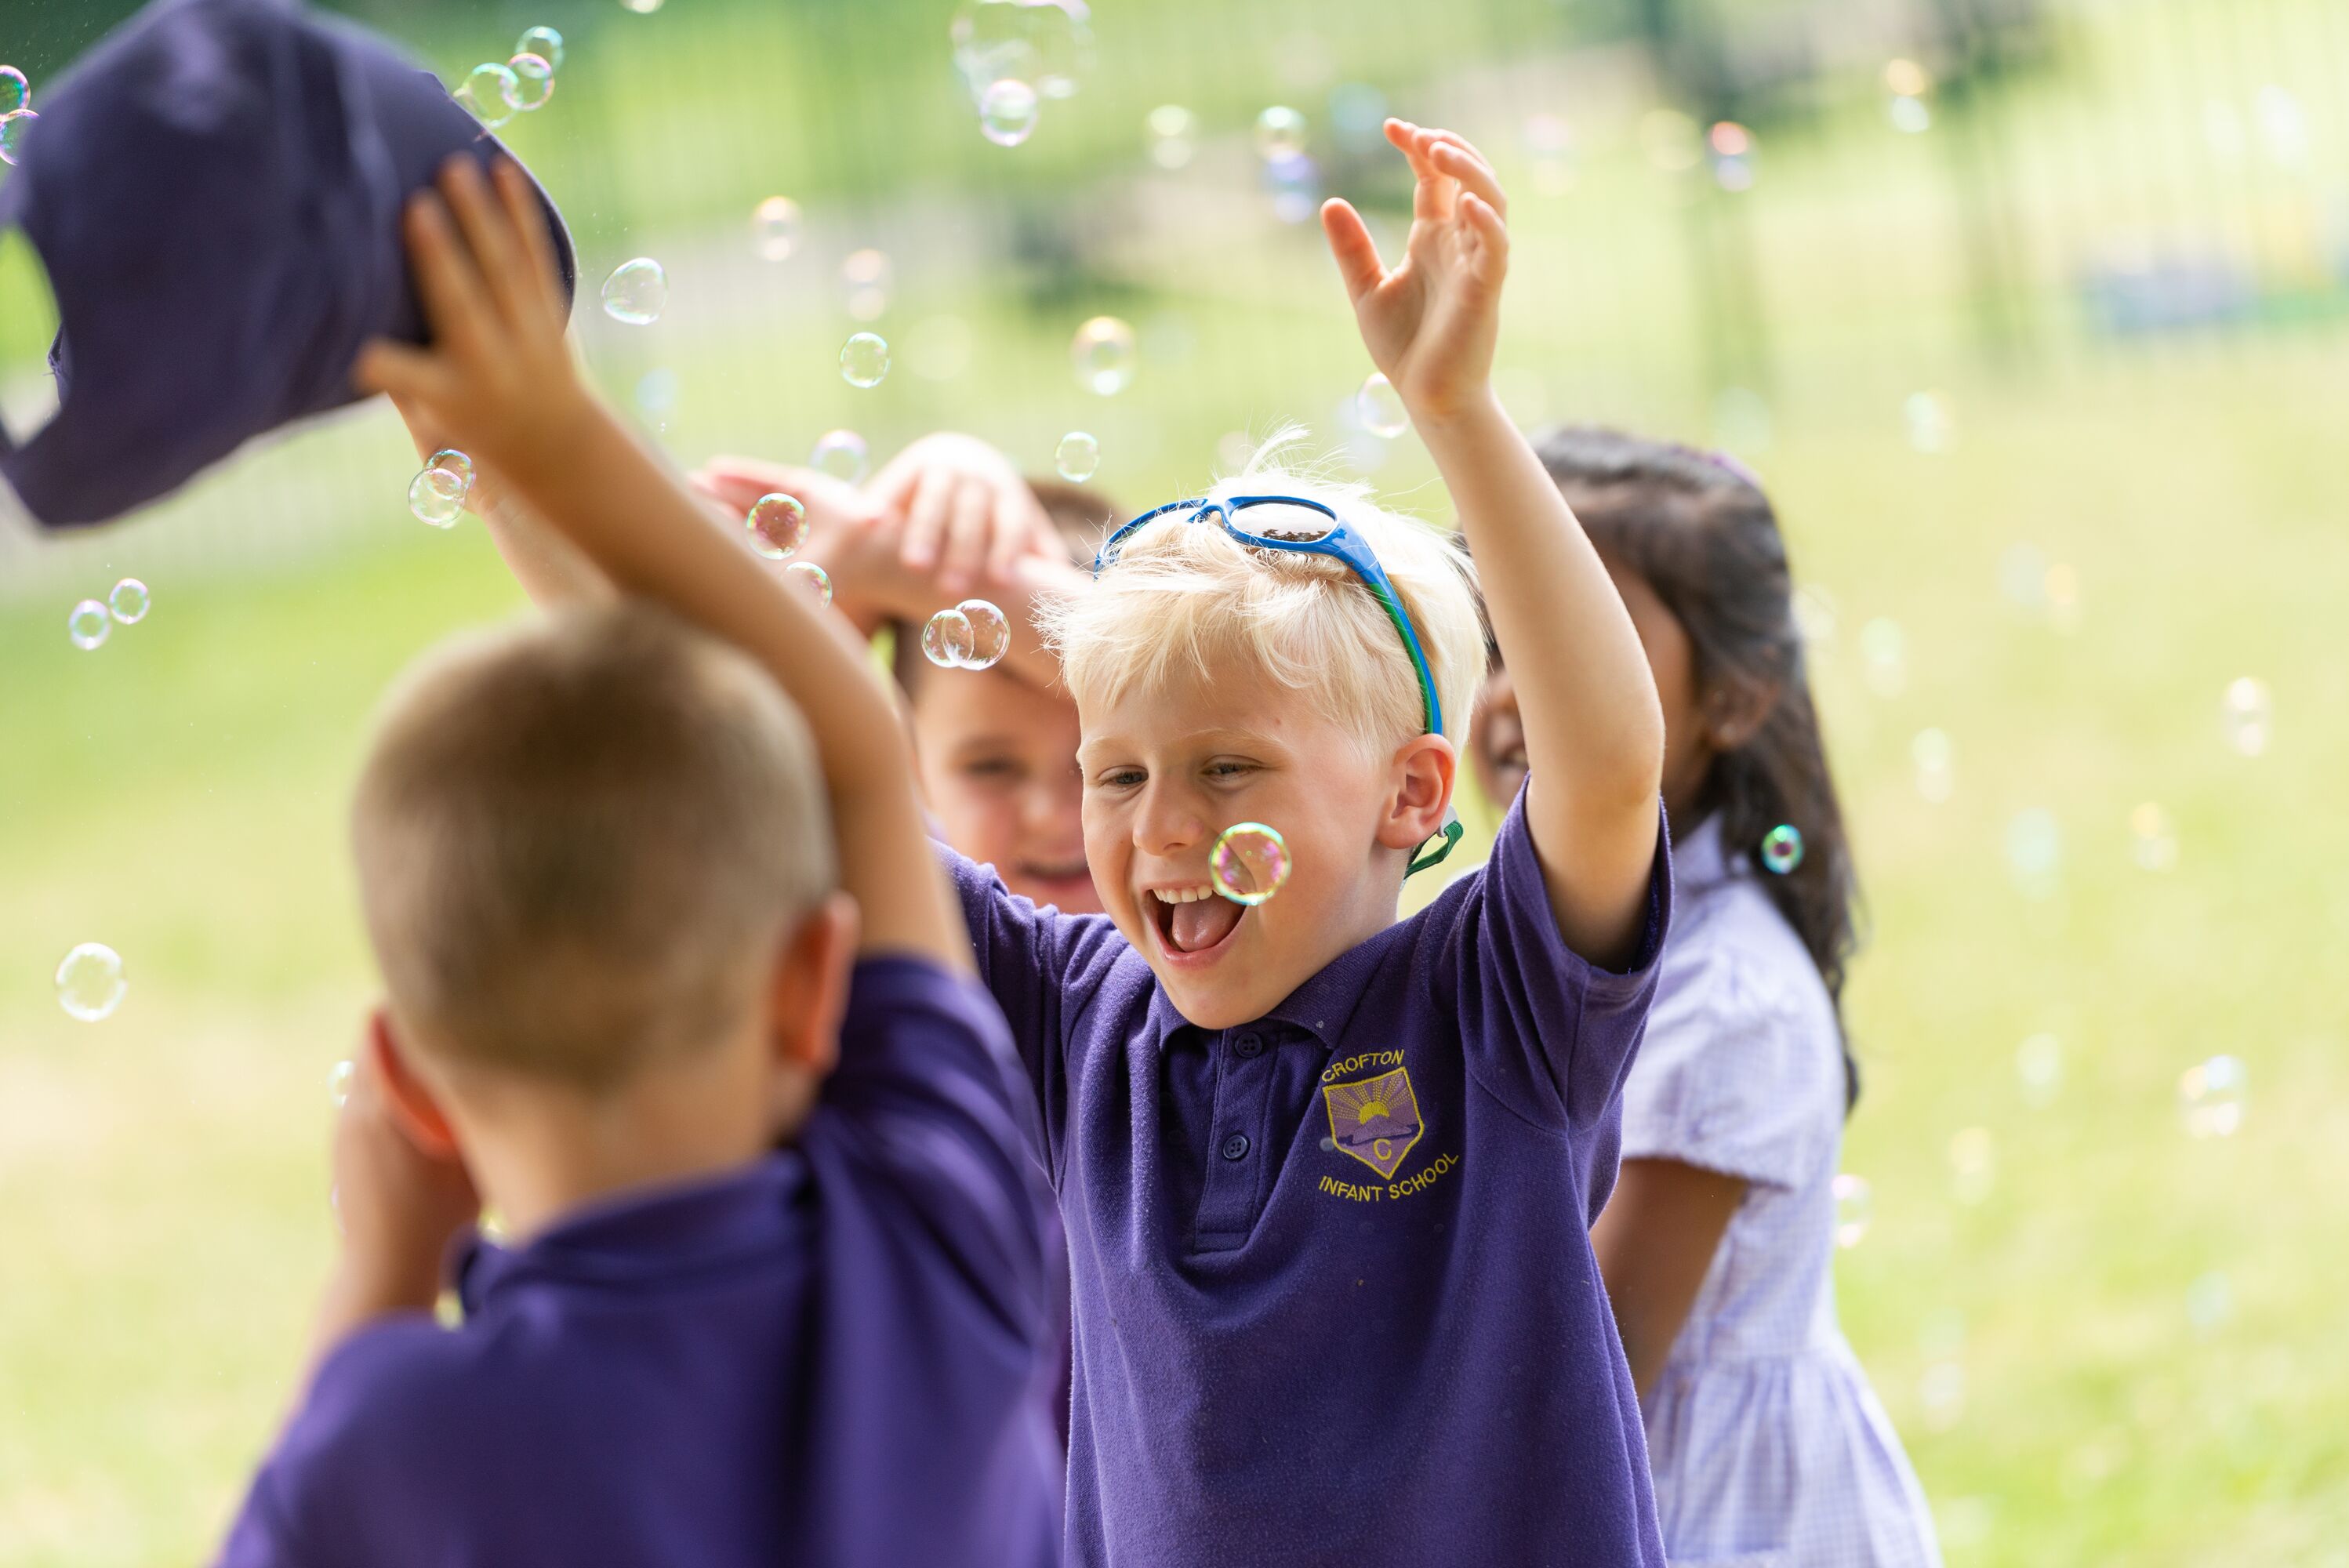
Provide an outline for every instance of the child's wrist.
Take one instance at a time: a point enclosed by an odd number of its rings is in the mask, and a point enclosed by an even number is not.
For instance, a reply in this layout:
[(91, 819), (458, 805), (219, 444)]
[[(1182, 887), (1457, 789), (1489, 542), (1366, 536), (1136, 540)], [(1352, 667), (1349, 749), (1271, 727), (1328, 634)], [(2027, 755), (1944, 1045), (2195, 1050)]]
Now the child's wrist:
[(1457, 395), (1437, 401), (1423, 401), (1405, 404), (1413, 428), (1424, 441), (1462, 432), (1487, 428), (1494, 420), (1507, 423), (1506, 414), (1488, 377), (1481, 378)]

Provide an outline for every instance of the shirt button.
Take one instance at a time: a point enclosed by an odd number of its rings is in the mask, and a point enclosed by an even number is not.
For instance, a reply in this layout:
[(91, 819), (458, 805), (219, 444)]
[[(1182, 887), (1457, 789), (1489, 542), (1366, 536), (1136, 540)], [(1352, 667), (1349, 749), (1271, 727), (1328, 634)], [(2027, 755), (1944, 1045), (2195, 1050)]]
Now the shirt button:
[(1251, 1147), (1249, 1139), (1244, 1134), (1235, 1133), (1224, 1140), (1220, 1149), (1221, 1156), (1227, 1161), (1237, 1161), (1245, 1158)]
[(1265, 1044), (1257, 1034), (1247, 1033), (1237, 1037), (1234, 1042), (1234, 1048), (1237, 1055), (1243, 1058), (1254, 1058), (1261, 1053)]

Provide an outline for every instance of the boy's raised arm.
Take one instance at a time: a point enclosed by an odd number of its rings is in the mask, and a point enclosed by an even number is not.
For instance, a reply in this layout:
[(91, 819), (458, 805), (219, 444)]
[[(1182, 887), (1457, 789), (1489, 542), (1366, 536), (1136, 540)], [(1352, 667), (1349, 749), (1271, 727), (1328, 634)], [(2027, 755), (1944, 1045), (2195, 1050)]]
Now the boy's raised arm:
[(1325, 204), (1322, 222), (1373, 360), (1400, 394), (1453, 497), (1479, 568), (1491, 621), (1520, 696), (1530, 765), (1526, 810), (1563, 938), (1581, 955), (1614, 966), (1636, 954), (1655, 849), (1663, 738), (1661, 707), (1637, 633), (1600, 560), (1534, 452), (1501, 407), (1489, 384), (1508, 248), (1505, 195), (1484, 157), (1456, 134), (1388, 120), (1387, 138), (1410, 160), (1418, 181), (1406, 258), (1389, 271), (1358, 212), (1342, 200)]
[(720, 526), (582, 383), (564, 342), (562, 302), (546, 230), (521, 170), (502, 161), (493, 189), (469, 159), (458, 159), (408, 212), (408, 238), (434, 343), (427, 349), (378, 341), (363, 355), (355, 376), (363, 389), (392, 393), (494, 470), (529, 511), (548, 521), (620, 591), (655, 600), (749, 652), (774, 676), (806, 717), (822, 755), (845, 887), (862, 908), (864, 950), (913, 951), (963, 973), (972, 966), (968, 939), (925, 831), (902, 737), (880, 679), (851, 639), (762, 569), (738, 534)]

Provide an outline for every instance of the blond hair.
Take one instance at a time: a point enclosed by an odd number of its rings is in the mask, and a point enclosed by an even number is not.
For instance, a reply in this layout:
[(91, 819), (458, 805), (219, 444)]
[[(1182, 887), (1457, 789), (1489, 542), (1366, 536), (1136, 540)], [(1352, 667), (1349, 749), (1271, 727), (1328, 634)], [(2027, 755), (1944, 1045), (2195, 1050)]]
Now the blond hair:
[[(1191, 526), (1178, 511), (1133, 534), (1089, 593), (1050, 604), (1040, 615), (1043, 631), (1081, 708), (1160, 686), (1179, 670), (1210, 671), (1237, 658), (1250, 661), (1285, 686), (1309, 693), (1323, 715), (1352, 732), (1370, 754), (1381, 755), (1424, 729), (1422, 686), (1402, 639), (1374, 593), (1347, 565), (1332, 557), (1249, 548), (1214, 526)], [(1384, 569), (1420, 641), (1441, 707), (1444, 734), (1457, 740), (1485, 672), (1485, 649), (1472, 564), (1452, 536), (1374, 505), (1367, 485), (1338, 483), (1280, 461), (1299, 433), (1285, 429), (1263, 444), (1242, 474), (1216, 482), (1209, 498), (1275, 494), (1320, 501), (1367, 543)]]
[(388, 704), (357, 788), (352, 827), (364, 911), (396, 1016), (429, 1048), (458, 1059), (608, 1090), (647, 1066), (713, 1042), (740, 1021), (786, 933), (837, 882), (827, 806), (806, 725), (775, 684), (746, 656), (647, 604), (628, 603), (562, 612), (545, 622), (454, 639), (409, 672)]

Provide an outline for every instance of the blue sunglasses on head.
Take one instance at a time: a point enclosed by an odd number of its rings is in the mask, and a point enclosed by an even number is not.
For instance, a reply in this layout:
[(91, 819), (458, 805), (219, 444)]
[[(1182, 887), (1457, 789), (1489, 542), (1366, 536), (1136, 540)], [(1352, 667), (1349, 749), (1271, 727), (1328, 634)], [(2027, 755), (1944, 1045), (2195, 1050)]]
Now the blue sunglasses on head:
[[(1111, 534), (1095, 557), (1093, 576), (1118, 560), (1123, 542), (1145, 525), (1167, 514), (1191, 509), (1184, 522), (1201, 522), (1212, 517), (1227, 534), (1243, 544), (1258, 549), (1327, 556), (1343, 562), (1369, 588), (1402, 637), (1421, 686), (1425, 734), (1442, 733), (1442, 707), (1423, 648), (1400, 597), (1373, 551), (1325, 503), (1303, 498), (1254, 494), (1223, 500), (1196, 498), (1165, 503), (1135, 517)], [(1412, 857), (1406, 876), (1442, 862), (1464, 833), (1455, 814), (1448, 812), (1442, 829)]]

